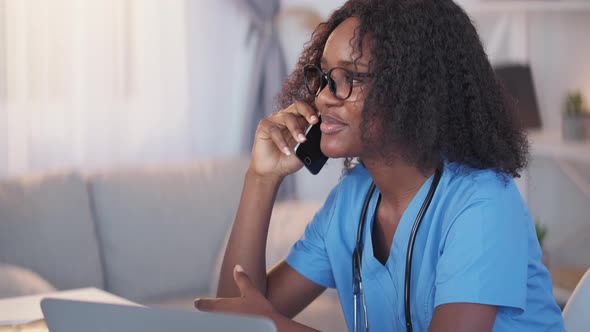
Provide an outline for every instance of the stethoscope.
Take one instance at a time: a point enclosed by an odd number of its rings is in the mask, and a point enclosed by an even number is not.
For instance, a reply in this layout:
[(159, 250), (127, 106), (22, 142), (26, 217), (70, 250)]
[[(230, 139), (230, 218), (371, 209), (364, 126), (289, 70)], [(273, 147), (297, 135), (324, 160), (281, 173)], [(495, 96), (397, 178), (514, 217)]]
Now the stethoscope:
[[(367, 311), (362, 282), (362, 255), (363, 245), (362, 240), (363, 232), (368, 206), (375, 189), (374, 181), (370, 187), (364, 201), (357, 232), (356, 245), (352, 256), (353, 280), (353, 327), (355, 332), (364, 331), (368, 331)], [(404, 289), (404, 300), (406, 327), (408, 332), (412, 332), (412, 328), (410, 306), (410, 292), (411, 270), (413, 250), (417, 231), (430, 204), (441, 177), (442, 171), (442, 167), (438, 167), (435, 172), (434, 178), (427, 195), (419, 211), (410, 234), (406, 258)]]

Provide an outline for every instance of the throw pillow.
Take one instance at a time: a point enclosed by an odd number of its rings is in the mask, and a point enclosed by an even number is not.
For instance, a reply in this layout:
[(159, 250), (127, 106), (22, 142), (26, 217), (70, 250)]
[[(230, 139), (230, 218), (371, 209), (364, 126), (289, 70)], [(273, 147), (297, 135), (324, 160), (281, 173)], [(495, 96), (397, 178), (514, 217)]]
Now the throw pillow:
[(0, 263), (0, 298), (22, 296), (51, 292), (56, 290), (52, 285), (40, 276), (32, 271), (18, 266)]

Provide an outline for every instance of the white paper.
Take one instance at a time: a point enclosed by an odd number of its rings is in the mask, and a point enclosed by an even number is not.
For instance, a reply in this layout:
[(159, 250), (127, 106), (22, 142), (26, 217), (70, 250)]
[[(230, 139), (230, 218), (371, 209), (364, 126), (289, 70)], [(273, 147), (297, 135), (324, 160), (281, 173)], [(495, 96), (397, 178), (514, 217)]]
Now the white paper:
[(0, 326), (15, 325), (14, 321), (20, 324), (33, 322), (44, 318), (40, 305), (42, 299), (47, 298), (54, 298), (107, 303), (129, 305), (137, 305), (137, 304), (107, 292), (94, 288), (80, 289), (20, 297), (0, 299)]
[(0, 326), (10, 326), (26, 324), (34, 322), (39, 320), (7, 320), (5, 321), (0, 321)]

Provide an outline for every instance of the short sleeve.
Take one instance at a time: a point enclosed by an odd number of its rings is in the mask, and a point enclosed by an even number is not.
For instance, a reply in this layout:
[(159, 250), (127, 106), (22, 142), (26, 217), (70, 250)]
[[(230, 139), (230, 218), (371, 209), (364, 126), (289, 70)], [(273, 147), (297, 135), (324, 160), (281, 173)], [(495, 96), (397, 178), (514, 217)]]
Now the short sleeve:
[(525, 309), (527, 286), (528, 228), (530, 217), (521, 199), (508, 190), (498, 195), (498, 198), (485, 199), (472, 202), (460, 212), (450, 225), (445, 240), (442, 245), (436, 272), (435, 306), (443, 304), (460, 302), (493, 305), (498, 306), (500, 310), (513, 310), (518, 315)]
[(328, 288), (335, 288), (335, 282), (331, 265), (326, 249), (325, 236), (334, 212), (337, 198), (338, 185), (330, 193), (323, 206), (315, 215), (312, 220), (307, 226), (303, 235), (293, 246), (286, 260), (291, 267), (308, 279), (321, 286)]

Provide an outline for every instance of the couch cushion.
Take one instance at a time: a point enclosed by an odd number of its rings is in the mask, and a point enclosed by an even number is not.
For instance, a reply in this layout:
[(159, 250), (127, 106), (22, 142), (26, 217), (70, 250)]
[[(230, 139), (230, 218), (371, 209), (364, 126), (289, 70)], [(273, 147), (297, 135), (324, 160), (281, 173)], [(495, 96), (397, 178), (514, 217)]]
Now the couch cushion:
[(206, 291), (216, 255), (220, 248), (223, 237), (234, 218), (248, 162), (245, 158), (230, 160), (204, 161), (189, 165), (153, 167), (96, 174), (89, 177), (92, 198), (96, 216), (98, 236), (104, 258), (106, 290), (138, 302), (151, 298), (157, 298), (171, 294), (195, 294)]
[(102, 269), (92, 220), (87, 188), (81, 177), (75, 174), (54, 174), (41, 176), (32, 176), (0, 182), (0, 262), (9, 263), (27, 268), (37, 273), (59, 289), (86, 287), (103, 287)]

